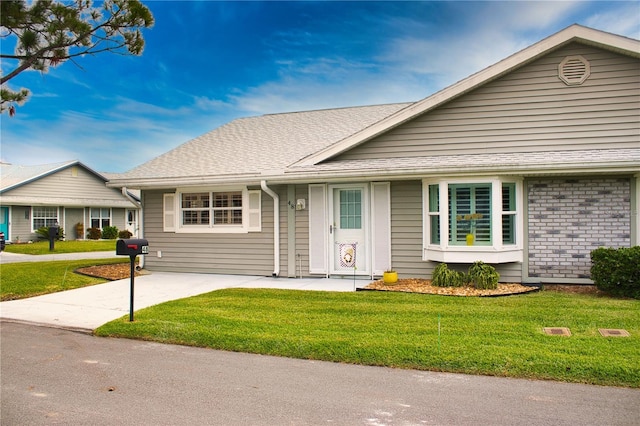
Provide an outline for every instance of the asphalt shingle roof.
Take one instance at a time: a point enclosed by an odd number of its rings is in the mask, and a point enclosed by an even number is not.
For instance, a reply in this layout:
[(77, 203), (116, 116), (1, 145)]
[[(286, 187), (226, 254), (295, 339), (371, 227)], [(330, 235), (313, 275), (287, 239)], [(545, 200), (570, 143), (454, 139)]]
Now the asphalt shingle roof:
[(76, 161), (68, 161), (64, 162), (39, 165), (16, 165), (4, 163), (0, 164), (0, 190), (4, 190), (30, 181), (44, 175), (48, 174), (72, 164), (77, 163)]
[(125, 179), (213, 176), (245, 174), (249, 175), (271, 170), (283, 170), (293, 163), (349, 136), (369, 126), (411, 104), (411, 103), (390, 104), (266, 115), (237, 119), (199, 137), (185, 143), (170, 151), (119, 176)]

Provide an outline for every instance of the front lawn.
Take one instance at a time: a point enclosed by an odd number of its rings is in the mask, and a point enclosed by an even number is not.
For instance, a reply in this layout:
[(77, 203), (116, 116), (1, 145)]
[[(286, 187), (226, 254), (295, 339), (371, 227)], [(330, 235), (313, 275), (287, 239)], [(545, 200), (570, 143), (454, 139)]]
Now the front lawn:
[[(414, 294), (370, 292), (342, 293), (249, 289), (229, 289), (157, 305), (137, 312), (133, 324), (125, 317), (107, 324), (95, 331), (97, 335), (140, 339), (251, 353), (379, 366), (564, 381), (640, 388), (640, 301), (548, 292), (498, 298), (452, 297)], [(622, 328), (631, 333), (631, 337), (603, 338), (597, 328)], [(569, 327), (573, 336), (551, 336), (543, 333), (543, 327)]]
[(75, 241), (56, 241), (54, 251), (49, 251), (49, 241), (39, 241), (31, 243), (19, 244), (7, 244), (5, 250), (12, 253), (36, 255), (62, 253), (88, 252), (101, 251), (113, 251), (115, 256), (116, 240), (97, 240)]
[(106, 281), (105, 279), (85, 276), (74, 273), (74, 270), (82, 267), (118, 263), (123, 263), (124, 259), (97, 259), (70, 261), (30, 262), (1, 264), (0, 269), (0, 301), (20, 299), (77, 288), (102, 283)]

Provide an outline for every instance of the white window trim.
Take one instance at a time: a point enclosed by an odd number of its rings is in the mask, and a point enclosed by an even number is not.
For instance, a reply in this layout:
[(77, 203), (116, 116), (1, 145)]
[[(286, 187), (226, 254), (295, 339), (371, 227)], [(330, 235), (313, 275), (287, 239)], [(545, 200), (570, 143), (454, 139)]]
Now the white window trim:
[[(423, 179), (423, 260), (453, 263), (472, 263), (479, 260), (488, 263), (523, 262), (524, 221), (523, 179), (515, 177), (487, 177), (467, 179), (463, 178), (447, 179)], [(490, 182), (492, 194), (491, 224), (492, 244), (487, 246), (474, 245), (470, 246), (450, 245), (448, 231), (449, 226), (448, 209), (448, 184), (481, 184)], [(515, 222), (516, 244), (502, 244), (502, 201), (501, 192), (503, 183), (515, 183), (516, 207)], [(440, 244), (431, 244), (431, 236), (429, 206), (429, 185), (439, 185)]]
[[(31, 206), (30, 217), (30, 223), (31, 231), (32, 233), (36, 232), (38, 228), (34, 228), (34, 222), (35, 218), (34, 211), (35, 208), (50, 208), (51, 206), (42, 205), (40, 206)], [(54, 207), (56, 210), (56, 222), (60, 224), (60, 207)], [(45, 224), (46, 222), (46, 217), (45, 219)]]
[[(235, 234), (261, 231), (261, 198), (259, 199), (258, 220), (258, 224), (254, 225), (250, 224), (250, 213), (256, 213), (256, 211), (250, 211), (250, 202), (249, 198), (251, 193), (261, 191), (251, 191), (246, 187), (221, 187), (217, 188), (205, 187), (192, 187), (188, 188), (178, 188), (175, 193), (173, 214), (174, 226), (166, 221), (172, 216), (165, 211), (162, 214), (165, 219), (164, 228), (165, 232), (170, 232), (190, 234), (215, 233)], [(206, 225), (183, 225), (182, 220), (182, 210), (181, 206), (182, 194), (187, 193), (195, 193), (198, 192), (206, 192), (210, 193), (223, 192), (242, 192), (242, 225), (213, 225), (213, 223)], [(164, 194), (163, 203), (167, 197), (173, 194)]]
[(94, 218), (91, 214), (91, 210), (96, 209), (100, 210), (100, 215), (99, 217), (100, 225), (97, 229), (103, 230), (102, 223), (102, 219), (107, 218), (102, 216), (102, 209), (108, 209), (109, 211), (109, 215), (108, 217), (109, 221), (109, 225), (107, 226), (113, 226), (113, 209), (109, 207), (93, 207), (89, 208), (89, 224), (91, 225)]

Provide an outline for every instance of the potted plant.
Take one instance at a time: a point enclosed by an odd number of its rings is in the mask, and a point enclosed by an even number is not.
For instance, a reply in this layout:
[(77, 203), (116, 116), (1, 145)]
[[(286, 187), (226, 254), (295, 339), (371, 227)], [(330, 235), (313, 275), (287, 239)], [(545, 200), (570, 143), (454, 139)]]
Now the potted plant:
[(84, 239), (84, 224), (80, 222), (79, 222), (75, 224), (76, 239), (80, 240), (83, 239)]
[(389, 269), (383, 272), (383, 282), (386, 284), (393, 284), (397, 283), (398, 279), (398, 275), (396, 271), (390, 268)]
[(456, 221), (461, 221), (468, 222), (468, 232), (466, 235), (466, 245), (470, 246), (474, 244), (475, 240), (475, 235), (476, 221), (483, 218), (483, 214), (479, 213), (474, 213), (472, 214), (460, 215), (456, 216)]

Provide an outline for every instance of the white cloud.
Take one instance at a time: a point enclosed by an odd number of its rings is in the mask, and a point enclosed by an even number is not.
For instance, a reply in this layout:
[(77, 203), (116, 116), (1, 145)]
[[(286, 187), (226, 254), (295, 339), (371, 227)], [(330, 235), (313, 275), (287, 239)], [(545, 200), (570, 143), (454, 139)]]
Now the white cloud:
[(210, 130), (228, 120), (228, 117), (212, 117), (210, 112), (201, 110), (202, 100), (196, 102), (191, 106), (174, 109), (120, 97), (111, 100), (110, 109), (89, 111), (63, 110), (53, 122), (49, 121), (45, 122), (25, 114), (19, 114), (12, 118), (10, 125), (2, 127), (2, 156), (4, 160), (16, 164), (31, 165), (78, 159), (97, 171), (110, 172), (121, 172), (132, 168), (184, 142)]
[(496, 30), (503, 33), (516, 32), (522, 33), (531, 30), (542, 31), (547, 30), (560, 22), (575, 11), (586, 6), (585, 1), (506, 1), (492, 2), (479, 2), (482, 7), (473, 13), (472, 19), (483, 28)]
[(585, 21), (585, 25), (605, 31), (636, 39), (640, 39), (640, 4), (636, 1), (616, 3), (617, 8), (613, 8), (603, 13), (597, 13), (591, 16)]

